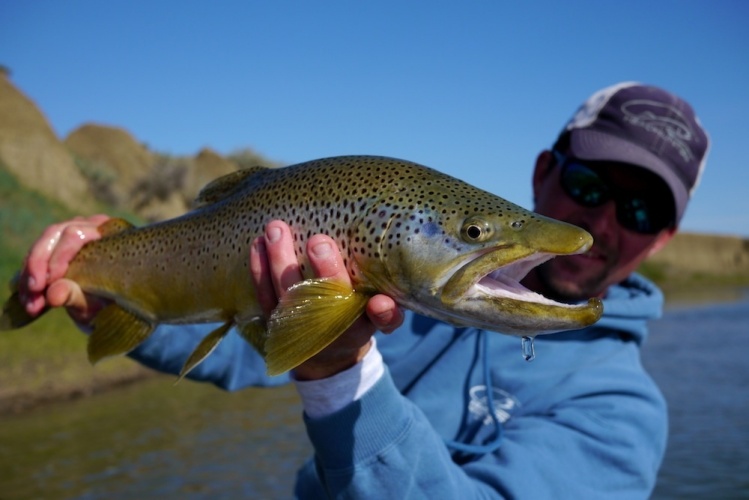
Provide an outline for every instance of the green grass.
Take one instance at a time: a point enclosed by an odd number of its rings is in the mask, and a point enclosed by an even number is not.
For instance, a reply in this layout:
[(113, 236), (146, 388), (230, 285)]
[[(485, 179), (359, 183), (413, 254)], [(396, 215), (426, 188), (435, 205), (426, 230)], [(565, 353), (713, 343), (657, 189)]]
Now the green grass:
[(662, 283), (666, 280), (667, 276), (667, 271), (664, 265), (657, 263), (648, 262), (646, 261), (641, 264), (637, 271), (644, 276), (649, 279), (657, 283)]
[(637, 271), (660, 286), (665, 289), (688, 288), (695, 288), (708, 286), (712, 287), (729, 286), (727, 287), (740, 286), (749, 286), (749, 275), (739, 273), (735, 274), (710, 274), (702, 272), (692, 272), (676, 271), (672, 269), (667, 265), (659, 262), (654, 262), (644, 261), (637, 270)]
[(0, 277), (8, 277), (12, 275), (21, 263), (31, 243), (40, 235), (44, 228), (57, 221), (72, 217), (72, 213), (60, 204), (50, 201), (40, 194), (22, 187), (12, 175), (0, 163), (0, 235)]

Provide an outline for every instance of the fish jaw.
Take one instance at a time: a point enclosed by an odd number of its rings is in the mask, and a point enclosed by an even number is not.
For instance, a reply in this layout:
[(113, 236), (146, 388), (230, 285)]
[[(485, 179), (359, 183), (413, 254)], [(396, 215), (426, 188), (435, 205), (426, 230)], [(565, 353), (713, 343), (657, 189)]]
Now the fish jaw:
[(447, 281), (441, 291), (440, 299), (453, 322), (494, 330), (507, 334), (521, 336), (541, 334), (586, 327), (596, 322), (602, 316), (603, 308), (600, 299), (592, 298), (581, 304), (566, 304), (554, 301), (524, 287), (520, 282), (530, 270), (556, 256), (582, 253), (588, 250), (592, 244), (592, 237), (585, 231), (570, 225), (554, 221), (554, 228), (560, 231), (548, 239), (546, 244), (514, 244), (500, 245), (483, 252), (458, 269)]

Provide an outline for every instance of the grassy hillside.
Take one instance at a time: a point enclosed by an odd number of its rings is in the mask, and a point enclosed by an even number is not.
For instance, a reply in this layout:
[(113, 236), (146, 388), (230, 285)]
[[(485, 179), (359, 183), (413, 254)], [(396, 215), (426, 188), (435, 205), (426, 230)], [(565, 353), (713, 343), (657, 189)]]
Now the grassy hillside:
[(701, 297), (707, 300), (721, 300), (728, 292), (734, 298), (741, 294), (741, 290), (749, 287), (749, 240), (740, 237), (689, 233), (678, 233), (666, 247), (643, 263), (638, 271), (647, 276), (660, 285), (669, 301), (679, 300), (680, 297)]
[[(100, 212), (123, 217), (139, 225), (145, 220), (160, 220), (184, 213), (201, 184), (242, 166), (277, 165), (249, 149), (242, 150), (224, 159), (215, 153), (204, 151), (196, 157), (162, 155), (152, 151), (128, 131), (115, 126), (99, 124), (84, 124), (69, 135), (64, 144), (56, 135), (41, 109), (10, 80), (7, 72), (0, 71), (0, 301), (4, 302), (10, 293), (5, 285), (20, 267), (28, 247), (49, 224), (77, 215)], [(143, 376), (147, 371), (128, 359), (105, 360), (93, 370), (85, 358), (85, 336), (78, 331), (63, 311), (54, 311), (20, 331), (0, 332), (0, 412), (9, 410), (8, 404), (23, 408), (26, 402), (90, 392), (113, 383)]]

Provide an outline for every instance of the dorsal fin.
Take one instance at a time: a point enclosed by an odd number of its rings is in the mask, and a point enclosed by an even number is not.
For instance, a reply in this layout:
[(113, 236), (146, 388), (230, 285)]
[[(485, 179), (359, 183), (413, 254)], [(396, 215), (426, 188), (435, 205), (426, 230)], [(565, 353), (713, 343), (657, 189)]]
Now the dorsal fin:
[(266, 167), (261, 166), (258, 166), (236, 171), (218, 178), (212, 181), (202, 188), (192, 205), (193, 208), (198, 208), (218, 202), (228, 197), (236, 191), (239, 187), (243, 186), (243, 181), (248, 178), (265, 171), (270, 170)]
[(97, 230), (101, 235), (102, 237), (111, 235), (119, 233), (134, 227), (134, 225), (124, 219), (120, 218), (112, 218), (98, 226)]

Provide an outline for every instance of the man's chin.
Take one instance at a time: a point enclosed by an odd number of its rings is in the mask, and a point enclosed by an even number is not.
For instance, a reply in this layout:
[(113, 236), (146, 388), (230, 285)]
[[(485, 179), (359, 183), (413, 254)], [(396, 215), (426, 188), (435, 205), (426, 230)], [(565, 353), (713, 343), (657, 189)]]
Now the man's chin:
[(546, 295), (554, 299), (566, 302), (576, 302), (601, 295), (604, 279), (606, 275), (605, 268), (599, 260), (588, 258), (582, 255), (560, 257), (546, 263), (539, 268), (539, 275), (546, 288)]

